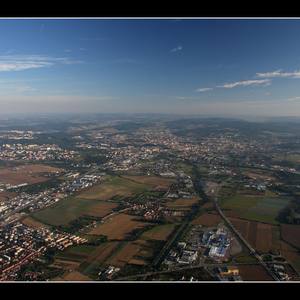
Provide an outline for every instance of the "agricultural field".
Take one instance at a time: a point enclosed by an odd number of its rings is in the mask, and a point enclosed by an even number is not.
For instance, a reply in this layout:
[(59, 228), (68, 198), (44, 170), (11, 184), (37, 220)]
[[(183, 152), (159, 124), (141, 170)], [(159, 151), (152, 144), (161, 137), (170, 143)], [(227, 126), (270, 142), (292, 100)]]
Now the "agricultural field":
[(158, 225), (144, 232), (141, 237), (142, 239), (151, 240), (159, 240), (163, 241), (167, 240), (174, 230), (176, 226), (176, 224), (167, 224), (163, 225)]
[[(234, 226), (250, 244), (254, 248), (261, 253), (267, 253), (270, 251), (279, 251), (284, 258), (289, 262), (292, 263), (295, 268), (300, 272), (300, 255), (298, 249), (295, 245), (299, 245), (299, 228), (294, 228), (287, 225), (274, 225), (230, 217), (230, 220)], [(296, 225), (290, 225), (293, 226), (298, 226)]]
[(194, 219), (192, 222), (193, 225), (201, 225), (209, 227), (216, 226), (222, 221), (221, 217), (218, 214), (214, 213), (204, 213)]
[(300, 225), (281, 224), (280, 226), (281, 232), (281, 236), (282, 240), (283, 240), (289, 244), (299, 249), (300, 249)]
[(183, 162), (180, 162), (176, 163), (177, 170), (178, 169), (184, 171), (186, 174), (191, 175), (192, 175), (193, 171), (193, 167), (190, 165)]
[(87, 276), (77, 271), (70, 271), (72, 272), (67, 272), (62, 276), (55, 279), (57, 281), (89, 281), (92, 279)]
[(287, 197), (281, 197), (269, 198), (265, 197), (265, 198), (258, 202), (255, 206), (250, 208), (247, 212), (241, 216), (250, 220), (254, 220), (268, 223), (272, 224), (276, 224), (280, 223), (276, 220), (279, 212), (289, 203), (291, 199)]
[(280, 251), (286, 260), (292, 264), (295, 269), (299, 272), (300, 272), (300, 257), (299, 250), (291, 245), (284, 241), (280, 241)]
[(0, 199), (1, 203), (3, 201), (8, 201), (12, 198), (16, 196), (17, 194), (13, 192), (9, 192), (5, 191), (6, 192), (0, 192)]
[(84, 275), (91, 276), (95, 275), (95, 271), (97, 271), (98, 270), (100, 266), (107, 265), (105, 262), (109, 260), (111, 256), (118, 252), (121, 247), (122, 247), (122, 243), (120, 242), (108, 242), (96, 247), (95, 251), (90, 254), (80, 265), (78, 269), (78, 271), (84, 274)]
[(32, 228), (37, 229), (48, 227), (46, 225), (40, 222), (29, 216), (27, 217), (25, 217), (21, 222), (25, 225)]
[(123, 198), (146, 191), (151, 189), (151, 186), (147, 185), (147, 184), (135, 182), (135, 181), (120, 177), (111, 177), (105, 182), (100, 184), (93, 187), (88, 190), (81, 193), (78, 197), (82, 199), (93, 200), (102, 200), (104, 201), (109, 200), (117, 196)]
[(278, 233), (279, 229), (278, 226), (274, 226), (270, 224), (261, 223), (253, 221), (243, 220), (245, 219), (233, 218), (231, 216), (230, 220), (234, 226), (250, 244), (253, 247), (258, 251), (262, 253), (268, 252), (272, 250), (278, 250), (280, 246)]
[(122, 267), (128, 263), (132, 258), (133, 260), (135, 255), (136, 256), (141, 249), (141, 246), (137, 243), (133, 242), (129, 242), (116, 253), (108, 260), (106, 262), (107, 264), (116, 266), (117, 267)]
[(241, 276), (244, 281), (273, 281), (272, 277), (268, 274), (266, 270), (260, 265), (239, 265), (239, 269), (240, 273)]
[[(59, 258), (55, 258), (53, 263), (49, 266), (51, 267), (59, 269), (61, 269), (71, 272), (69, 271), (74, 271), (79, 267), (80, 263), (81, 262), (76, 261), (60, 259)], [(53, 278), (53, 280), (56, 280), (58, 278)]]
[(264, 170), (260, 170), (250, 169), (244, 168), (243, 174), (248, 177), (252, 179), (270, 180), (275, 180), (276, 178), (271, 174), (273, 173)]
[(32, 214), (32, 217), (38, 221), (45, 224), (57, 226), (62, 225), (66, 225), (82, 216), (86, 216), (103, 217), (108, 214), (112, 212), (113, 209), (117, 207), (118, 204), (104, 201), (90, 200), (84, 199), (77, 197), (70, 197), (61, 200), (53, 205), (42, 210)]
[(199, 198), (197, 197), (192, 197), (194, 198), (186, 199), (177, 199), (172, 201), (168, 201), (166, 204), (166, 207), (171, 209), (178, 210), (178, 209), (189, 210), (190, 208), (190, 207), (199, 202)]
[(89, 234), (96, 235), (103, 235), (107, 236), (108, 240), (122, 240), (126, 238), (126, 236), (136, 229), (142, 228), (149, 225), (150, 224), (139, 220), (138, 221), (138, 217), (125, 214), (118, 214), (105, 221), (105, 223), (101, 224), (94, 228), (89, 232)]
[(87, 260), (88, 256), (92, 254), (96, 249), (96, 247), (94, 246), (87, 245), (83, 244), (83, 245), (74, 246), (67, 249), (61, 252), (57, 252), (59, 253), (56, 255), (57, 260), (58, 259), (70, 261), (83, 262), (86, 258)]
[(40, 164), (25, 164), (19, 166), (0, 168), (0, 183), (15, 185), (25, 183), (32, 184), (44, 182), (48, 180), (48, 178), (43, 175), (51, 173), (55, 173), (63, 171), (62, 169), (46, 165)]
[(245, 194), (240, 191), (238, 191), (235, 195), (230, 197), (222, 198), (220, 203), (226, 215), (255, 221), (268, 223), (273, 224), (277, 224), (279, 223), (276, 219), (280, 211), (292, 200), (288, 197), (280, 197), (270, 191), (266, 191), (266, 193), (254, 195), (250, 194)]
[[(54, 258), (54, 262), (52, 266), (66, 270), (67, 275), (69, 271), (74, 272), (79, 276), (77, 272), (83, 276), (88, 276), (93, 273), (95, 269), (104, 264), (105, 262), (113, 253), (118, 252), (118, 248), (120, 247), (120, 242), (106, 242), (97, 246), (87, 245), (80, 245), (71, 247), (63, 251), (58, 253)], [(59, 278), (54, 279), (59, 281)]]
[(123, 178), (134, 181), (135, 182), (148, 185), (155, 189), (161, 188), (162, 189), (167, 189), (175, 180), (173, 179), (165, 178), (157, 176), (122, 176), (122, 178)]
[(293, 163), (298, 163), (296, 164), (300, 163), (300, 155), (299, 153), (295, 153), (293, 154), (279, 155), (275, 157), (275, 160), (280, 161), (287, 161)]
[(138, 239), (139, 240), (127, 242), (115, 253), (104, 263), (110, 265), (118, 266), (119, 267), (123, 267), (128, 264), (131, 265), (142, 266), (147, 265), (147, 261), (153, 257), (154, 253), (153, 245), (147, 241)]

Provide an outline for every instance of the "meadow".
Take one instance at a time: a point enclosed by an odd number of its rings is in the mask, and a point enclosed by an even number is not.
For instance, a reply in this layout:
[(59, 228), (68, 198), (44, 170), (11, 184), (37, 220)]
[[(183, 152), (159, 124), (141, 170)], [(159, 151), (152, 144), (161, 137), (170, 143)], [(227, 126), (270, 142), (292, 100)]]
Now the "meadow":
[(139, 220), (138, 217), (133, 216), (125, 214), (120, 214), (113, 216), (102, 224), (98, 224), (97, 227), (93, 228), (88, 234), (97, 235), (105, 235), (108, 239), (109, 240), (122, 240), (126, 238), (133, 230), (145, 227), (145, 226), (150, 225), (147, 223)]
[(144, 232), (141, 237), (142, 239), (151, 240), (160, 240), (164, 241), (167, 240), (174, 230), (176, 226), (176, 224), (166, 224), (162, 225), (158, 225)]
[(32, 184), (44, 182), (50, 179), (46, 177), (45, 178), (44, 174), (54, 173), (62, 171), (62, 169), (46, 165), (40, 164), (26, 164), (22, 165), (17, 165), (19, 166), (0, 168), (0, 182), (7, 184), (16, 185), (24, 183)]
[(89, 200), (102, 200), (104, 201), (109, 200), (119, 195), (119, 200), (126, 197), (146, 191), (151, 189), (151, 186), (146, 184), (137, 182), (124, 178), (115, 176), (117, 177), (109, 177), (105, 182), (95, 186), (81, 193), (78, 197)]
[(238, 217), (254, 221), (258, 221), (267, 223), (272, 224), (280, 224), (277, 220), (278, 213), (290, 202), (290, 198), (286, 197), (280, 197), (269, 191), (264, 192), (266, 193), (247, 194), (243, 191), (237, 191), (234, 195), (227, 197), (221, 198), (220, 204), (226, 215), (231, 216)]
[(42, 210), (34, 213), (32, 215), (33, 218), (42, 223), (49, 225), (59, 226), (60, 225), (68, 225), (72, 221), (77, 219), (80, 217), (85, 215), (97, 217), (102, 217), (110, 213), (113, 209), (117, 207), (117, 204), (115, 203), (84, 199), (76, 197), (69, 197), (64, 199), (63, 199), (53, 205)]

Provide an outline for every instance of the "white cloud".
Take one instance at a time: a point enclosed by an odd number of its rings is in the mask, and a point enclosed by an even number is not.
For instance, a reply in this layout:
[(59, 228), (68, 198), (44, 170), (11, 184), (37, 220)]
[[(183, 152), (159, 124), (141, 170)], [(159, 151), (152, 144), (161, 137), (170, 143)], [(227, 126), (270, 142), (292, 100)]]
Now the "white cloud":
[(295, 96), (297, 97), (293, 97), (286, 99), (289, 101), (299, 101), (300, 100), (300, 96)]
[(0, 57), (0, 72), (19, 71), (48, 67), (52, 66), (56, 64), (71, 64), (78, 63), (81, 61), (74, 61), (67, 58), (58, 58), (46, 56), (38, 55), (4, 55)]
[(212, 88), (199, 88), (195, 91), (198, 92), (204, 92), (209, 91), (214, 89)]
[(196, 100), (199, 98), (195, 97), (183, 96), (176, 96), (176, 99), (179, 100)]
[(170, 52), (175, 52), (183, 50), (183, 47), (180, 45), (170, 50)]
[(271, 84), (271, 80), (269, 79), (264, 79), (260, 80), (247, 80), (230, 83), (226, 83), (222, 85), (216, 87), (229, 89), (241, 86), (245, 87), (246, 86), (253, 86), (262, 85), (266, 86)]
[(284, 72), (281, 70), (276, 70), (276, 71), (261, 73), (256, 73), (257, 77), (264, 78), (288, 78), (286, 77), (295, 78), (300, 78), (300, 71), (298, 70), (291, 72)]

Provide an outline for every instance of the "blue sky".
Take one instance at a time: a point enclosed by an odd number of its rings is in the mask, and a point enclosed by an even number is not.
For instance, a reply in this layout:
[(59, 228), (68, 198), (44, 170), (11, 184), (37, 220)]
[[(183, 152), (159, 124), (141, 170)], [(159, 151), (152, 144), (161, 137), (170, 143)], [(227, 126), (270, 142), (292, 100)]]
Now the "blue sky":
[(7, 20), (1, 19), (0, 24), (0, 102), (3, 112), (149, 112), (226, 115), (300, 115), (300, 20), (115, 20), (46, 20)]

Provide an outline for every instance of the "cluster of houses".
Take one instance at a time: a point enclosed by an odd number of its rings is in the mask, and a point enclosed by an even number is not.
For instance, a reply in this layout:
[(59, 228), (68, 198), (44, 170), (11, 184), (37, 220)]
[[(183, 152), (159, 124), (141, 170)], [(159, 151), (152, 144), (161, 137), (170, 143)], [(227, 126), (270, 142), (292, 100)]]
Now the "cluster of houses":
[(14, 213), (21, 211), (26, 208), (31, 212), (49, 206), (63, 198), (68, 196), (76, 192), (91, 186), (99, 182), (104, 179), (106, 173), (98, 173), (89, 175), (89, 174), (78, 175), (75, 179), (70, 177), (72, 180), (67, 180), (59, 184), (57, 187), (48, 189), (40, 192), (34, 193), (30, 193), (24, 192), (20, 193), (15, 197), (10, 199), (9, 201), (3, 200), (0, 204), (1, 219), (5, 219)]
[(0, 148), (0, 160), (21, 160), (38, 161), (61, 160), (59, 161), (71, 160), (78, 154), (76, 151), (63, 149), (58, 146), (59, 145), (53, 144), (44, 144), (40, 145), (36, 144), (21, 144), (3, 144)]
[(51, 230), (44, 228), (35, 229), (27, 226), (20, 222), (16, 222), (5, 226), (0, 229), (0, 266), (1, 274), (6, 278), (15, 273), (16, 269), (20, 269), (24, 265), (41, 255), (49, 248), (55, 248), (59, 250), (63, 250), (68, 247), (75, 245), (86, 243), (87, 240), (78, 236), (62, 232), (52, 232)]
[(32, 131), (14, 130), (10, 130), (8, 131), (0, 131), (0, 137), (1, 139), (16, 140), (30, 140), (34, 139), (34, 136), (35, 132)]

